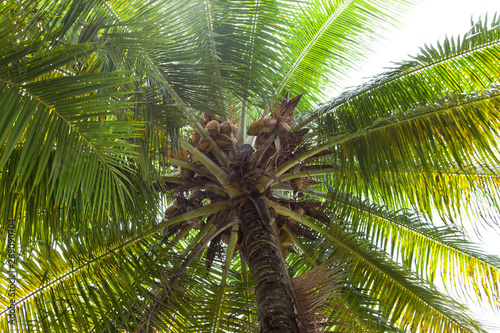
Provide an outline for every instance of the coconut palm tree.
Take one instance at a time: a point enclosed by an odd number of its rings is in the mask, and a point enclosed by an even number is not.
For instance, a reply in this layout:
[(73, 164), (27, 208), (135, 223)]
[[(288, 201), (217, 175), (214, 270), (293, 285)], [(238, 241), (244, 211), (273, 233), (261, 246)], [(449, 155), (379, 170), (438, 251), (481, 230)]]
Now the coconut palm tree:
[(182, 332), (479, 332), (484, 330), (463, 305), (438, 290), (434, 283), (443, 283), (498, 308), (500, 258), (483, 253), (463, 234), (461, 220), (467, 217), (475, 223), (497, 223), (499, 214), (498, 133), (500, 126), (500, 19), (478, 20), (464, 36), (421, 48), (421, 54), (330, 100), (325, 91), (341, 85), (351, 69), (369, 53), (369, 44), (405, 11), (405, 1), (191, 1), (11, 0), (2, 2), (0, 30), (0, 196), (2, 266), (1, 328), (6, 332), (124, 332), (147, 331)]

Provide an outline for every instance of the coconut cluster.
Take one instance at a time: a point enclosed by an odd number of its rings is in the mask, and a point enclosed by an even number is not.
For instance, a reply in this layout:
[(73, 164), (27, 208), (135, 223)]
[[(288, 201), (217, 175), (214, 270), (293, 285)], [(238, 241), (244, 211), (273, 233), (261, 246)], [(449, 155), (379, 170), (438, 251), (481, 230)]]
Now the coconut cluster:
[[(274, 175), (273, 168), (310, 149), (304, 142), (304, 138), (309, 129), (302, 129), (294, 131), (290, 129), (294, 121), (293, 111), (302, 96), (298, 96), (289, 101), (287, 95), (283, 102), (272, 110), (269, 117), (264, 118), (253, 121), (247, 128), (249, 139), (239, 147), (237, 140), (238, 128), (236, 123), (218, 116), (204, 114), (200, 122), (206, 132), (201, 135), (197, 131), (190, 134), (189, 143), (216, 164), (228, 173), (227, 183), (234, 183), (237, 187), (252, 194), (256, 182), (270, 178), (276, 179), (278, 183), (283, 184), (279, 178)], [(208, 172), (195, 172), (186, 167), (178, 167), (178, 173), (183, 182), (171, 181), (166, 177), (165, 181), (159, 189), (175, 190), (179, 195), (167, 209), (165, 213), (166, 218), (170, 218), (203, 206), (202, 201), (208, 198), (212, 203), (229, 199), (224, 194), (223, 186), (219, 186), (221, 191), (206, 191), (202, 188), (209, 183), (211, 187), (219, 187), (215, 178)], [(183, 146), (176, 150), (168, 149), (168, 157), (197, 165), (190, 168), (203, 170), (203, 163), (196, 157), (201, 155), (189, 153)], [(198, 229), (204, 222), (199, 218), (192, 220), (187, 220), (165, 231), (165, 237), (179, 232), (187, 225)], [(308, 233), (284, 216), (277, 221), (279, 229), (286, 225), (293, 234), (306, 237)], [(285, 182), (295, 191), (300, 191), (302, 187), (317, 183), (308, 177), (297, 177)], [(302, 216), (306, 213), (309, 215), (316, 210), (311, 206), (309, 212), (304, 209), (305, 202), (296, 203), (292, 201), (282, 203)], [(322, 166), (309, 165), (319, 154), (315, 156), (305, 160), (303, 164), (296, 165), (288, 172), (297, 173), (302, 170), (311, 170)], [(285, 255), (291, 243), (290, 236), (281, 229), (280, 238)], [(228, 230), (212, 241), (215, 249), (217, 244), (227, 242), (230, 231)], [(216, 221), (223, 221), (229, 218), (229, 210), (224, 210), (216, 214)], [(207, 267), (212, 263), (214, 252), (207, 255)], [(189, 197), (185, 198), (181, 193), (189, 193)], [(228, 161), (220, 160), (227, 157)]]
[[(210, 137), (202, 139), (198, 132), (193, 133), (190, 139), (190, 144), (196, 147), (205, 154), (207, 154), (211, 151), (214, 141), (222, 150), (230, 150), (236, 146), (237, 128), (235, 124), (227, 120), (225, 121), (220, 121), (214, 117), (212, 119), (205, 122), (204, 127)], [(210, 115), (205, 115), (205, 118), (211, 119)]]
[[(225, 119), (219, 116), (214, 116), (204, 113), (201, 123), (208, 135), (203, 137), (197, 132), (193, 132), (190, 137), (189, 143), (221, 167), (227, 164), (231, 166), (229, 182), (242, 180), (248, 172), (255, 169), (268, 171), (271, 166), (277, 164), (280, 157), (284, 158), (288, 156), (282, 156), (286, 149), (295, 148), (295, 146), (286, 147), (283, 143), (300, 144), (302, 136), (297, 141), (289, 138), (295, 136), (290, 132), (290, 128), (294, 121), (293, 111), (302, 96), (300, 95), (289, 101), (288, 94), (281, 104), (271, 111), (270, 117), (259, 119), (252, 122), (247, 129), (247, 135), (255, 137), (253, 148), (248, 143), (239, 148), (237, 143), (238, 127), (234, 121)], [(189, 153), (182, 147), (175, 151), (170, 148), (168, 152), (168, 157), (190, 162), (197, 165), (202, 165), (201, 161), (193, 154)], [(178, 173), (180, 178), (184, 179), (194, 176), (194, 172), (178, 166)], [(230, 163), (223, 163), (213, 150), (215, 145), (228, 157)], [(298, 191), (302, 186), (300, 180), (294, 180), (293, 188)]]
[[(198, 132), (193, 132), (190, 137), (189, 142), (192, 146), (196, 147), (199, 151), (206, 155), (213, 160), (216, 161), (215, 155), (213, 154), (212, 150), (215, 144), (228, 154), (227, 155), (231, 158), (235, 157), (233, 153), (236, 146), (237, 128), (233, 122), (226, 120), (222, 120), (219, 116), (214, 117), (208, 114), (204, 114), (205, 121), (202, 124), (209, 135), (208, 137), (202, 138)], [(188, 162), (191, 162), (197, 165), (202, 165), (201, 161), (194, 155), (187, 152), (185, 148), (181, 147), (175, 151), (170, 146), (168, 149), (168, 157)], [(178, 175), (183, 179), (190, 177), (194, 175), (192, 171), (178, 166)]]

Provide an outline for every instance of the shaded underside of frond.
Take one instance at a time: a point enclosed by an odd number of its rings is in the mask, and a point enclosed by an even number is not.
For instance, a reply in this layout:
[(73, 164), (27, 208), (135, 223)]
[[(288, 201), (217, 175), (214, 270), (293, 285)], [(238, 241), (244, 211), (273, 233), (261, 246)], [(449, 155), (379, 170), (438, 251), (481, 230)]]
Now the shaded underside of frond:
[[(0, 177), (2, 184), (2, 215), (7, 218), (30, 220), (29, 228), (35, 233), (45, 229), (45, 238), (53, 231), (54, 237), (58, 232), (55, 223), (70, 229), (77, 226), (65, 225), (72, 216), (82, 219), (93, 218), (100, 219), (106, 216), (118, 217), (128, 210), (127, 205), (135, 205), (139, 200), (137, 190), (129, 191), (133, 187), (141, 184), (133, 184), (136, 172), (131, 164), (136, 157), (133, 139), (138, 137), (141, 123), (129, 121), (131, 115), (126, 109), (128, 105), (111, 99), (115, 94), (106, 91), (126, 81), (115, 74), (82, 76), (77, 80), (67, 77), (49, 79), (50, 84), (45, 80), (24, 85), (20, 87), (4, 84), (2, 91), (3, 108), (2, 119), (3, 132), (0, 162), (3, 171)], [(47, 220), (44, 229), (36, 222), (44, 218), (44, 212), (48, 204), (52, 205), (53, 221)], [(22, 227), (17, 232), (26, 238), (32, 233)]]
[(341, 221), (346, 221), (343, 226), (381, 248), (396, 261), (413, 270), (426, 279), (434, 281), (436, 275), (440, 275), (453, 285), (462, 290), (467, 290), (471, 295), (475, 293), (479, 296), (486, 295), (487, 301), (493, 306), (498, 306), (500, 299), (498, 293), (498, 279), (500, 263), (500, 258), (490, 255), (483, 254), (476, 245), (467, 240), (458, 228), (451, 226), (436, 226), (413, 214), (403, 211), (396, 213), (378, 205), (340, 194), (336, 193), (328, 197), (332, 206), (332, 210)]
[[(417, 325), (422, 329), (438, 332), (442, 331), (459, 332), (474, 332), (481, 329), (478, 323), (465, 314), (463, 306), (440, 294), (431, 282), (411, 271), (408, 265), (399, 264), (378, 249), (371, 239), (367, 240), (363, 234), (358, 235), (349, 225), (349, 221), (342, 221), (348, 216), (332, 216), (333, 222), (327, 229), (311, 219), (292, 212), (286, 208), (275, 204), (271, 204), (278, 214), (284, 214), (319, 233), (324, 243), (322, 251), (318, 251), (318, 244), (313, 243), (309, 247), (301, 247), (302, 251), (306, 251), (308, 258), (317, 258), (319, 252), (322, 257), (332, 255), (349, 257), (353, 266), (353, 270), (351, 283), (365, 292), (372, 298), (378, 300), (374, 309), (381, 309), (388, 321), (389, 325), (405, 330), (412, 325)], [(330, 214), (336, 214), (333, 210)], [(416, 322), (413, 318), (419, 318)]]
[[(208, 272), (200, 256), (190, 264), (190, 269), (176, 279), (176, 286), (171, 285), (172, 277), (176, 275), (184, 258), (179, 252), (183, 248), (167, 242), (153, 230), (159, 230), (157, 225), (148, 231), (148, 221), (141, 221), (146, 232), (139, 230), (128, 230), (125, 224), (109, 225), (116, 230), (121, 230), (122, 239), (115, 239), (115, 233), (101, 232), (97, 228), (69, 237), (58, 243), (57, 251), (43, 244), (17, 250), (21, 255), (16, 262), (16, 280), (19, 284), (16, 290), (16, 316), (19, 329), (25, 328), (29, 324), (43, 331), (63, 332), (75, 329), (83, 332), (122, 329), (128, 331), (140, 331), (146, 329), (166, 330), (174, 332), (194, 332), (219, 330), (240, 331), (252, 326), (256, 321), (253, 297), (248, 284), (242, 282), (237, 259), (230, 268), (226, 287), (220, 291), (220, 283), (224, 265), (217, 258)], [(2, 299), (2, 318), (6, 318), (10, 300)], [(2, 268), (3, 278), (1, 284), (5, 289), (9, 285), (6, 273)], [(10, 327), (5, 319), (0, 323), (6, 332)], [(217, 307), (222, 307), (217, 320), (213, 320)]]
[[(457, 220), (464, 214), (495, 223), (498, 207), (495, 198), (498, 192), (498, 160), (499, 98), (498, 87), (499, 41), (498, 18), (494, 17), (492, 21), (479, 22), (461, 39), (446, 39), (444, 44), (433, 47), (429, 46), (412, 61), (371, 81), (357, 90), (347, 92), (310, 115), (309, 121), (325, 112), (319, 123), (319, 133), (330, 133), (336, 146), (332, 160), (326, 161), (339, 169), (340, 173), (333, 172), (329, 182), (340, 189), (361, 195), (389, 206), (394, 209), (410, 206), (430, 217), (436, 213), (448, 219)], [(474, 206), (469, 206), (468, 202), (474, 202)], [(470, 209), (479, 206), (483, 209)]]
[[(0, 155), (2, 194), (1, 214), (6, 222), (10, 218), (18, 220), (18, 235), (25, 240), (34, 235), (47, 241), (57, 238), (62, 231), (83, 229), (108, 218), (119, 220), (135, 214), (144, 215), (145, 203), (154, 204), (156, 195), (147, 188), (155, 174), (151, 168), (150, 157), (166, 153), (168, 139), (150, 124), (160, 123), (162, 133), (178, 135), (178, 128), (184, 124), (179, 115), (179, 107), (162, 85), (157, 83), (154, 78), (146, 79), (154, 64), (151, 56), (157, 50), (179, 50), (188, 38), (189, 31), (184, 31), (184, 42), (165, 37), (174, 30), (161, 28), (160, 24), (173, 20), (188, 25), (190, 17), (177, 18), (180, 2), (169, 7), (156, 3), (146, 7), (142, 1), (127, 4), (125, 13), (121, 2), (34, 2), (28, 1), (21, 5), (10, 2), (2, 9), (0, 79), (2, 110), (1, 116)], [(191, 41), (184, 51), (172, 52), (171, 58), (193, 76), (202, 74), (200, 63), (189, 64), (201, 54), (194, 51), (197, 42)], [(151, 152), (150, 144), (158, 144), (158, 150)], [(183, 62), (180, 52), (189, 55)], [(203, 29), (198, 23), (194, 31)], [(157, 47), (160, 39), (165, 45)]]
[[(110, 253), (105, 257), (94, 260), (83, 257), (81, 261), (74, 255), (75, 249), (62, 249), (71, 252), (62, 254), (54, 250), (40, 249), (31, 249), (30, 258), (24, 261), (19, 260), (18, 279), (20, 285), (17, 290), (20, 301), (17, 310), (21, 319), (20, 326), (30, 322), (41, 331), (58, 331), (62, 332), (75, 329), (82, 331), (101, 330), (120, 328), (130, 330), (136, 327), (140, 320), (129, 315), (136, 312), (155, 296), (150, 294), (151, 286), (168, 282), (167, 267), (164, 271), (156, 265), (158, 253), (147, 255), (152, 242), (144, 240), (116, 253)], [(38, 287), (30, 296), (30, 289), (36, 286)], [(2, 321), (2, 325), (7, 325), (6, 321)], [(121, 267), (120, 271), (115, 269)]]

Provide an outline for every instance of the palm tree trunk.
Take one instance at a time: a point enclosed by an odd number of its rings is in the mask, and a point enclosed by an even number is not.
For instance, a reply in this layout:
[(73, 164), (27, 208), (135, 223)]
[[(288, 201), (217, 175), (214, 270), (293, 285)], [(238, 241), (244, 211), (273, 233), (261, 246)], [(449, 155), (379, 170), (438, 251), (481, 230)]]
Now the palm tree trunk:
[(276, 237), (270, 224), (262, 220), (257, 210), (253, 204), (250, 203), (243, 206), (241, 210), (242, 232), (244, 252), (254, 281), (259, 321), (262, 333), (298, 333), (299, 331), (294, 311), (293, 299), (289, 276), (282, 255), (280, 255), (281, 245), (277, 241)]

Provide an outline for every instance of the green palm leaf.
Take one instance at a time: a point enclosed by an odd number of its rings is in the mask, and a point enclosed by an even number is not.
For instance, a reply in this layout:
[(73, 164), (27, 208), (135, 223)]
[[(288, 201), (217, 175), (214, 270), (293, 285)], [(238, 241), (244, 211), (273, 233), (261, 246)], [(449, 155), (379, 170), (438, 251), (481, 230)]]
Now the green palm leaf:
[(308, 91), (309, 82), (313, 80), (320, 85), (340, 86), (343, 79), (356, 63), (369, 53), (370, 33), (384, 29), (387, 21), (397, 23), (393, 18), (401, 9), (397, 2), (393, 3), (356, 1), (313, 1), (297, 5), (298, 9), (287, 13), (292, 24), (291, 28), (285, 36), (286, 46), (290, 53), (289, 57), (285, 61), (286, 66), (282, 70), (285, 74), (276, 92), (281, 93), (285, 87), (298, 94), (305, 92), (312, 95), (320, 101), (327, 98), (322, 91)]
[[(411, 325), (417, 325), (421, 329), (456, 332), (464, 331), (469, 332), (482, 331), (481, 326), (469, 317), (463, 314), (463, 306), (448, 299), (437, 291), (434, 286), (411, 272), (408, 268), (399, 265), (373, 248), (372, 244), (356, 237), (355, 234), (341, 230), (340, 227), (330, 231), (323, 228), (312, 221), (276, 204), (270, 204), (278, 213), (282, 213), (299, 222), (303, 223), (323, 236), (331, 243), (330, 248), (337, 253), (341, 253), (352, 258), (354, 267), (352, 279), (358, 284), (358, 288), (367, 289), (370, 296), (380, 300), (382, 309), (388, 313), (390, 323), (395, 324), (400, 328), (406, 329)], [(415, 315), (420, 320), (414, 321)]]
[[(347, 191), (355, 189), (361, 194), (375, 191), (377, 197), (391, 204), (396, 203), (406, 205), (410, 204), (432, 216), (433, 209), (444, 215), (446, 211), (456, 216), (460, 209), (468, 209), (461, 198), (446, 196), (454, 191), (442, 190), (441, 177), (452, 179), (463, 190), (467, 189), (472, 192), (481, 187), (490, 186), (485, 192), (494, 193), (498, 190), (494, 180), (497, 162), (496, 151), (498, 100), (498, 88), (494, 85), (486, 91), (459, 95), (452, 93), (443, 96), (431, 103), (425, 103), (387, 117), (377, 119), (373, 124), (353, 133), (345, 134), (331, 143), (341, 143), (335, 164), (344, 166), (344, 172), (354, 172), (364, 178), (360, 183), (349, 183), (357, 178), (349, 178), (344, 185)], [(388, 181), (396, 187), (374, 186)], [(393, 191), (400, 186), (407, 190), (399, 192)], [(433, 201), (429, 195), (434, 194)], [(424, 186), (413, 186), (420, 183)], [(467, 196), (469, 192), (461, 192)], [(442, 126), (432, 126), (437, 123)]]
[[(498, 268), (500, 264), (499, 258), (495, 256), (487, 256), (480, 252), (473, 243), (466, 240), (459, 229), (447, 226), (437, 227), (411, 214), (402, 212), (398, 214), (368, 202), (362, 202), (358, 199), (334, 194), (328, 197), (333, 207), (333, 211), (347, 221), (356, 221), (348, 226), (351, 232), (361, 235), (369, 241), (378, 245), (391, 255), (394, 260), (401, 262), (410, 269), (415, 269), (420, 275), (429, 274), (428, 279), (433, 282), (435, 273), (439, 271), (443, 278), (449, 279), (455, 286), (460, 285), (462, 281), (470, 280), (468, 284), (461, 284), (461, 290), (466, 290), (469, 284), (472, 288), (470, 291), (484, 288), (490, 304), (498, 303), (499, 295), (494, 294), (498, 288)], [(462, 276), (458, 281), (453, 281), (456, 275)], [(454, 267), (452, 273), (449, 267)]]
[(422, 48), (418, 56), (320, 105), (370, 51), (370, 44), (390, 25), (395, 25), (408, 5), (405, 1), (253, 1), (227, 0), (121, 1), (39, 0), (22, 2), (4, 1), (0, 14), (0, 203), (1, 255), (8, 261), (1, 267), (0, 287), (7, 291), (14, 284), (15, 296), (0, 298), (0, 327), (8, 332), (10, 304), (14, 303), (19, 332), (35, 325), (39, 331), (119, 332), (123, 331), (194, 332), (299, 332), (307, 329), (335, 332), (483, 332), (484, 328), (465, 307), (437, 290), (434, 282), (467, 290), (468, 295), (497, 307), (500, 259), (477, 249), (455, 223), (468, 216), (473, 224), (498, 222), (499, 170), (499, 17), (477, 21), (465, 35)]
[[(421, 54), (417, 55), (413, 60), (400, 63), (398, 67), (374, 78), (367, 83), (355, 89), (342, 93), (339, 97), (324, 104), (309, 114), (309, 120), (329, 112), (333, 112), (339, 117), (353, 116), (347, 123), (339, 122), (336, 126), (336, 131), (342, 132), (355, 130), (368, 126), (378, 118), (383, 118), (395, 111), (408, 109), (423, 101), (429, 101), (444, 91), (460, 93), (488, 89), (492, 83), (498, 83), (498, 75), (495, 68), (499, 63), (498, 50), (499, 18), (495, 16), (491, 21), (479, 21), (473, 24), (472, 29), (462, 37), (445, 39), (442, 45), (438, 43), (436, 47), (428, 45), (421, 49)], [(418, 83), (415, 89), (403, 89)]]

